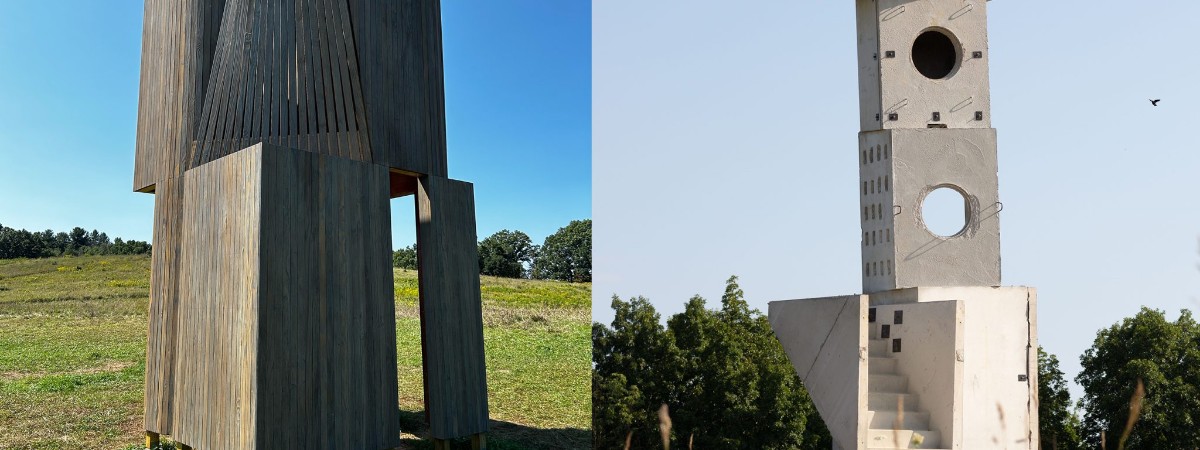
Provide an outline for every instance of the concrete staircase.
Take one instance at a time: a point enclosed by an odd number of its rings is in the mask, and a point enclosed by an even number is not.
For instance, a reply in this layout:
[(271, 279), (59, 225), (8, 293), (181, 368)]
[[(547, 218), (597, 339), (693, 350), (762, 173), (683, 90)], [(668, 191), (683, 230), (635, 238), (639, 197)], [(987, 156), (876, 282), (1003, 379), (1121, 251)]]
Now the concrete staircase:
[(940, 449), (941, 432), (930, 430), (930, 413), (919, 410), (917, 396), (907, 391), (907, 378), (897, 373), (897, 362), (890, 349), (891, 339), (880, 338), (880, 324), (873, 322), (870, 326), (868, 372), (868, 413), (869, 429), (867, 443), (868, 449)]

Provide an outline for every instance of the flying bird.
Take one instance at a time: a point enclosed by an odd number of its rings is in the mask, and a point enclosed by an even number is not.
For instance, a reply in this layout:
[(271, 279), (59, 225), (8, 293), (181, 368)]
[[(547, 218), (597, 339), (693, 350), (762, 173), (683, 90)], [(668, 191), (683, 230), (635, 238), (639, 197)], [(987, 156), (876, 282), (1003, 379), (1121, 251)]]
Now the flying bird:
[(1153, 106), (1158, 106), (1158, 103), (1162, 100), (1160, 99), (1151, 99), (1150, 102), (1151, 102)]

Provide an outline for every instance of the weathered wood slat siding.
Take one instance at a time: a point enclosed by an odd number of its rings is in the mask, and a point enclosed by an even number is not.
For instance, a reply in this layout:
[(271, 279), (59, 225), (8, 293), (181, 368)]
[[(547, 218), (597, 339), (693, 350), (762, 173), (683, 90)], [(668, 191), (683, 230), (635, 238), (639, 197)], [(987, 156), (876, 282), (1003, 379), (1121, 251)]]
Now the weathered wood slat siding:
[(434, 438), (445, 439), (486, 432), (488, 414), (476, 232), (472, 184), (433, 176), (420, 177), (416, 201), (418, 212), (417, 243), (425, 377), (425, 399), (431, 434)]
[(182, 222), (183, 181), (181, 177), (160, 181), (156, 190), (155, 203), (150, 299), (148, 317), (148, 339), (146, 364), (145, 429), (167, 435), (171, 433), (174, 376), (176, 359), (177, 327), (178, 322), (179, 262), (180, 239)]
[(157, 192), (146, 384), (146, 428), (201, 449), (248, 448), (267, 442), (307, 448), (382, 448), (396, 445), (398, 420), (388, 198), (420, 192), (418, 204), (423, 319), (427, 374), (426, 398), (434, 437), (453, 438), (487, 431), (487, 407), (472, 190), (469, 184), (447, 179), (440, 4), (437, 0), (155, 0), (146, 3), (134, 183), (136, 191)]
[(146, 3), (134, 183), (135, 191), (150, 190), (158, 182), (261, 141), (383, 165), (410, 173), (447, 176), (440, 2), (425, 0), (163, 0)]
[(374, 160), (367, 131), (366, 113), (363, 109), (363, 90), (358, 73), (354, 36), (346, 0), (312, 0), (301, 2), (270, 0), (228, 0), (216, 50), (209, 84), (214, 87), (206, 92), (197, 129), (198, 140), (190, 155), (189, 167), (195, 167), (259, 142), (267, 142), (357, 160), (387, 164), (387, 159)]
[(181, 273), (178, 318), (178, 349), (174, 393), (173, 438), (199, 449), (254, 449), (256, 402), (254, 378), (259, 347), (256, 325), (260, 322), (258, 309), (260, 256), (258, 249), (261, 233), (260, 189), (262, 185), (260, 150), (255, 148), (188, 171), (184, 177), (184, 205), (180, 257)]
[(319, 449), (336, 448), (386, 449), (399, 445), (393, 277), (390, 267), (390, 224), (387, 169), (381, 166), (263, 144), (262, 230), (273, 230), (262, 235), (261, 285), (257, 387), (259, 448)]
[(168, 178), (181, 176), (186, 167), (183, 163), (193, 139), (193, 135), (210, 70), (225, 0), (157, 0), (145, 2), (135, 163), (134, 174), (134, 191), (147, 190), (157, 182)]
[(348, 0), (357, 48), (357, 54), (373, 147), (384, 157), (375, 161), (400, 170), (443, 177), (447, 176), (444, 94), (440, 2), (416, 0)]

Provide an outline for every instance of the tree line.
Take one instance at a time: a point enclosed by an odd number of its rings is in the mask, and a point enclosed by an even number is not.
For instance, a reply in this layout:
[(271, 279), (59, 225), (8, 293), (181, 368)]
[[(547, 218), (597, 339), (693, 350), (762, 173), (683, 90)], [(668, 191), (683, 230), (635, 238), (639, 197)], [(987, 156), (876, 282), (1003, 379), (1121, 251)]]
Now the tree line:
[[(547, 279), (574, 282), (591, 282), (591, 219), (573, 221), (547, 237), (540, 246), (534, 244), (528, 235), (520, 231), (502, 230), (478, 242), (479, 268), (482, 275), (517, 278)], [(417, 269), (416, 244), (393, 251), (393, 265), (398, 268)]]
[(75, 227), (69, 232), (55, 232), (49, 229), (39, 232), (31, 232), (24, 229), (18, 230), (0, 225), (0, 259), (31, 258), (62, 256), (125, 254), (149, 254), (152, 246), (146, 242), (134, 240), (126, 241), (120, 238), (110, 240), (107, 234), (96, 230), (89, 232), (80, 227)]
[[(639, 297), (626, 301), (614, 296), (612, 305), (615, 315), (611, 325), (593, 323), (593, 448), (638, 448), (829, 449), (833, 442), (805, 390), (763, 314), (749, 307), (735, 277), (728, 279), (719, 310), (707, 310), (704, 298), (693, 297), (682, 311), (665, 322), (646, 299)], [(1040, 448), (1050, 450), (1114, 449), (1131, 450), (1200, 448), (1200, 327), (1186, 308), (1175, 322), (1166, 319), (1164, 312), (1143, 307), (1136, 315), (1099, 331), (1092, 346), (1080, 358), (1082, 370), (1074, 380), (1083, 388), (1083, 398), (1073, 403), (1058, 358), (1038, 347), (1038, 403)]]

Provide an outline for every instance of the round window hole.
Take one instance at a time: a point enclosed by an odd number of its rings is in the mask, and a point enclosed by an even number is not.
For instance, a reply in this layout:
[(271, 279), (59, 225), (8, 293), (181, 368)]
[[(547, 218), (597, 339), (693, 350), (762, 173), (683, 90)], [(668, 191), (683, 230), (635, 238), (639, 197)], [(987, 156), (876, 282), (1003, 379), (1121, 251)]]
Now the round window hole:
[(940, 30), (927, 30), (919, 35), (914, 42), (912, 50), (912, 60), (917, 70), (926, 77), (932, 79), (943, 79), (949, 76), (954, 70), (960, 58), (958, 52), (957, 46), (950, 36)]
[(934, 234), (943, 237), (951, 237), (957, 235), (965, 230), (970, 213), (970, 208), (965, 196), (957, 189), (950, 187), (939, 187), (928, 193), (924, 199), (921, 213), (922, 219), (927, 229)]

